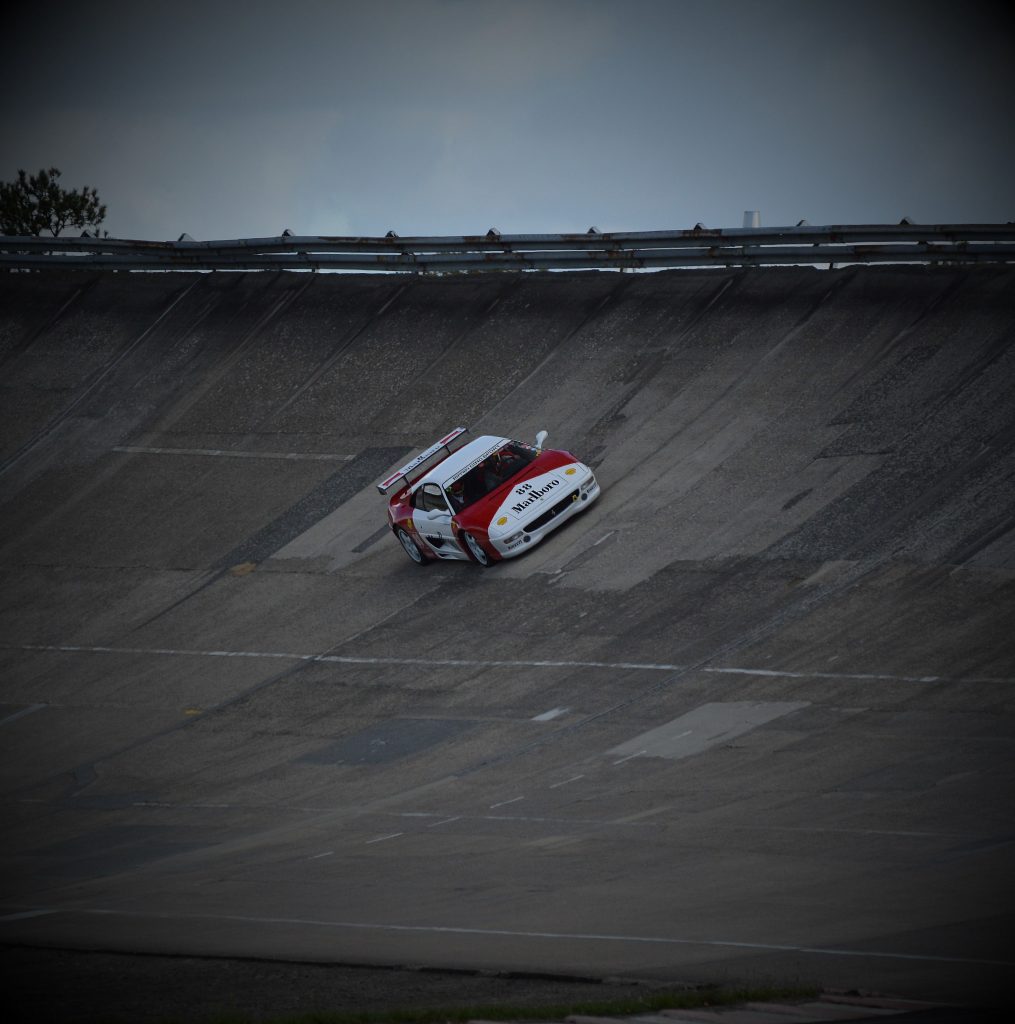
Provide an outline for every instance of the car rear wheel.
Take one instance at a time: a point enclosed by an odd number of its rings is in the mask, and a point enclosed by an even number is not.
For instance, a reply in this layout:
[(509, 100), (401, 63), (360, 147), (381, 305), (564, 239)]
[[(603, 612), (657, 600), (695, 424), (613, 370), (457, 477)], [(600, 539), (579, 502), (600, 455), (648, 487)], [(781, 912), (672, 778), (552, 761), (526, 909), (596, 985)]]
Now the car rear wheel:
[(396, 535), (403, 548), (412, 561), (421, 566), (426, 563), (425, 557), (417, 544), (411, 536), (404, 530), (400, 528), (396, 530)]
[(472, 535), (466, 532), (463, 535), (467, 548), (477, 563), (485, 567), (489, 567), (492, 563), (492, 559), (486, 551)]

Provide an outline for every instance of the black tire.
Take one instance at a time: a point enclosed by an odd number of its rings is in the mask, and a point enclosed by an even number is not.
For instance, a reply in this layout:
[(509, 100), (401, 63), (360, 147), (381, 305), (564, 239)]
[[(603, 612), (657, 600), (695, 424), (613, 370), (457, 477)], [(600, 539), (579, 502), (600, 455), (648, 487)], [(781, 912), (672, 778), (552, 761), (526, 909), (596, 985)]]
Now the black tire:
[(422, 567), (426, 565), (428, 561), (424, 555), (416, 542), (404, 529), (398, 528), (395, 532), (396, 536), (405, 552), (415, 564)]
[(476, 538), (464, 531), (462, 535), (467, 549), (474, 561), (485, 568), (489, 567), (493, 564), (493, 560)]

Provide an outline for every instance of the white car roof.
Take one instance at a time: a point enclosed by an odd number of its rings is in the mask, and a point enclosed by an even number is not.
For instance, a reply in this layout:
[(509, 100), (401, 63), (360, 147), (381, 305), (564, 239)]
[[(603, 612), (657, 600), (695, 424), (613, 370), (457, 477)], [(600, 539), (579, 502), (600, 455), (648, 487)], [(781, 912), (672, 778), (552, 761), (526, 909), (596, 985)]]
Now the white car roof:
[(435, 466), (413, 484), (410, 491), (414, 492), (424, 483), (435, 483), (442, 485), (462, 471), (470, 467), (470, 464), (497, 450), (510, 441), (510, 438), (487, 435), (483, 435), (472, 440)]

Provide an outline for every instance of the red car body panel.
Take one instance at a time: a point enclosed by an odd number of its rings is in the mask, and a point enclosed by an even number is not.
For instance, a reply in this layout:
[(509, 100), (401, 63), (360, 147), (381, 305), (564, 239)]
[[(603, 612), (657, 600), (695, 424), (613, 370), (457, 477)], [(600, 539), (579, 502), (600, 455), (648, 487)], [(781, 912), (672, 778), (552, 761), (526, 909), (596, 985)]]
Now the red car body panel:
[[(543, 449), (504, 437), (484, 435), (452, 451), (450, 443), (466, 430), (458, 427), (376, 486), (383, 495), (394, 491), (389, 500), (388, 517), (390, 527), (410, 558), (419, 564), (434, 560), (473, 560), (485, 565), (521, 554), (596, 500), (600, 489), (591, 470), (567, 450)], [(537, 445), (546, 437), (541, 432)]]
[[(531, 463), (515, 476), (484, 497), (465, 508), (451, 518), (452, 529), (462, 551), (468, 555), (468, 551), (461, 537), (461, 531), (467, 531), (475, 537), (494, 560), (500, 560), (504, 557), (489, 541), (489, 528), (494, 516), (509, 492), (520, 484), (553, 470), (578, 461), (571, 453), (561, 450), (545, 450)], [(391, 497), (389, 512), (392, 526), (405, 528), (412, 535), (419, 536), (413, 517), (413, 509), (411, 503), (412, 487), (406, 486)], [(425, 556), (433, 560), (440, 560), (425, 542), (421, 547)]]

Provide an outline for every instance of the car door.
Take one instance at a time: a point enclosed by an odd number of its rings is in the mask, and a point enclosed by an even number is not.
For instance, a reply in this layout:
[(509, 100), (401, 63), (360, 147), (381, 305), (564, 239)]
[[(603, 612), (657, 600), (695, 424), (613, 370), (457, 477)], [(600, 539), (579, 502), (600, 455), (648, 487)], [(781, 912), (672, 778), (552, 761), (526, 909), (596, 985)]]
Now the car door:
[(450, 510), (446, 498), (437, 483), (424, 483), (413, 496), (413, 522), (418, 534), (437, 556), (442, 558), (467, 559), (466, 555), (459, 546), (453, 534)]

